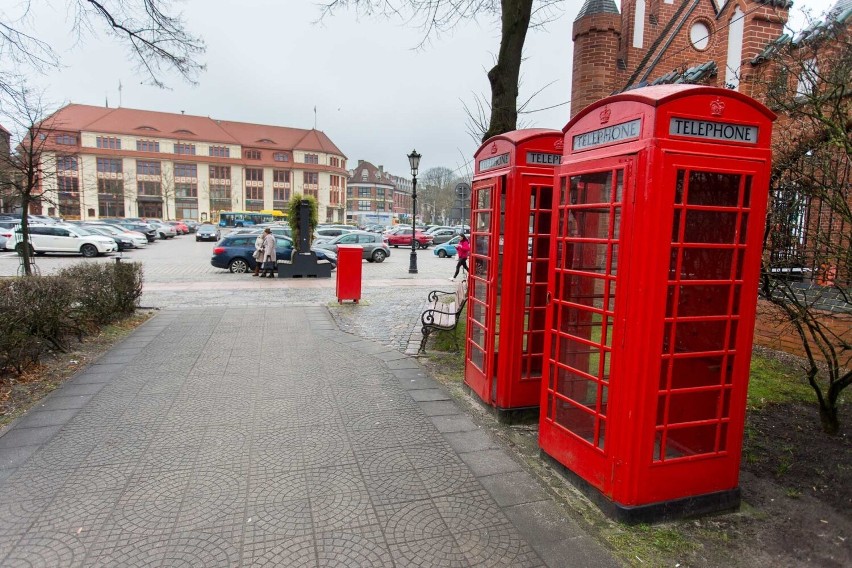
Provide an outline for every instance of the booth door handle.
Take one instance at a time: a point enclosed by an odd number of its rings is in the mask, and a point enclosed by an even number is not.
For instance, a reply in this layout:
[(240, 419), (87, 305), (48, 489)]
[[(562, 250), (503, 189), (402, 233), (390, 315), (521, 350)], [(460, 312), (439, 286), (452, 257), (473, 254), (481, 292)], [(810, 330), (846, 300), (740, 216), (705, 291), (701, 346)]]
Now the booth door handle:
[(546, 295), (546, 305), (548, 305), (550, 304), (552, 299), (552, 295), (551, 292), (548, 291)]

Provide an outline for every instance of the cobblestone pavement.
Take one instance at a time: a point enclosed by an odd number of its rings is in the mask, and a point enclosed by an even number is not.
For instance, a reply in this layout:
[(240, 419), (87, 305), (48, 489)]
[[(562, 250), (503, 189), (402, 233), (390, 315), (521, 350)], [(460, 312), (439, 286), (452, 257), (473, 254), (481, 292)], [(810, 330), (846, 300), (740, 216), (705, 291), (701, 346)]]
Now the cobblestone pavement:
[[(0, 435), (0, 566), (539, 566), (616, 566), (610, 554), (564, 513), (560, 506), (405, 353), (415, 353), (420, 337), (418, 318), (429, 289), (449, 289), (453, 262), (419, 251), (419, 274), (408, 274), (408, 252), (395, 249), (386, 263), (364, 264), (361, 302), (337, 303), (334, 280), (263, 280), (210, 267), (210, 243), (197, 243), (189, 236), (124, 254), (125, 260), (142, 261), (145, 277), (142, 305), (159, 309), (156, 316), (89, 368), (65, 384)], [(76, 262), (113, 262), (114, 258), (38, 257), (42, 275)], [(14, 275), (18, 261), (14, 255), (0, 253), (0, 277)]]
[(0, 439), (0, 566), (35, 566), (513, 566), (612, 566), (611, 557), (556, 507), (538, 485), (454, 404), (447, 394), (421, 370), (416, 361), (391, 348), (339, 331), (325, 307), (237, 307), (164, 310), (82, 373), (52, 393)]

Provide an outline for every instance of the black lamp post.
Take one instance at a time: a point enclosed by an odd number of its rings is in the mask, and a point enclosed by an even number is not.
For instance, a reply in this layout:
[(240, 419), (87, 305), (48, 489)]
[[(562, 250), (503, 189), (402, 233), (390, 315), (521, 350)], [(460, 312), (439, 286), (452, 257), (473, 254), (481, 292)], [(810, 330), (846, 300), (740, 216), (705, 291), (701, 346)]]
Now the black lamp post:
[(407, 156), (410, 162), (412, 177), (412, 235), (410, 259), (409, 273), (414, 274), (418, 273), (416, 248), (418, 243), (415, 238), (416, 234), (416, 218), (417, 204), (416, 181), (421, 155), (414, 150)]

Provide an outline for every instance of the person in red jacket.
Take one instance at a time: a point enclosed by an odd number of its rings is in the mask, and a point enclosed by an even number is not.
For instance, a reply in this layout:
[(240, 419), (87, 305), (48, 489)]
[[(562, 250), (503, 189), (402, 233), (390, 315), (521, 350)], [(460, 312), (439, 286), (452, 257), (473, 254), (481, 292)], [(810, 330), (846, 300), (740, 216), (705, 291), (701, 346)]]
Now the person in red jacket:
[(458, 261), (455, 270), (455, 275), (449, 280), (454, 281), (458, 276), (461, 269), (464, 268), (465, 274), (469, 273), (469, 269), (467, 263), (467, 259), (470, 253), (470, 243), (466, 236), (462, 234), (459, 243), (455, 246), (458, 256)]

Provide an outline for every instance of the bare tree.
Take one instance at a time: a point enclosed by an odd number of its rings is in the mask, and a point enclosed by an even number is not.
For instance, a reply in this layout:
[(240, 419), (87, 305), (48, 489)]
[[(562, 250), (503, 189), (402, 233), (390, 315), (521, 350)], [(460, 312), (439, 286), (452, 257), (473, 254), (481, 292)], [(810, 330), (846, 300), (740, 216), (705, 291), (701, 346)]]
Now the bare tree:
[(452, 206), (454, 197), (453, 190), (456, 181), (456, 177), (453, 171), (445, 167), (434, 167), (424, 172), (421, 177), (422, 195), (422, 202), (429, 214), (429, 223), (444, 222), (446, 214)]
[(61, 126), (56, 123), (53, 116), (49, 116), (42, 96), (25, 87), (9, 90), (13, 95), (10, 99), (14, 106), (8, 114), (12, 121), (13, 149), (11, 154), (0, 154), (0, 193), (7, 196), (21, 208), (21, 241), (16, 248), (21, 257), (25, 275), (32, 276), (32, 258), (33, 251), (30, 245), (28, 215), (32, 205), (44, 202), (48, 198), (44, 193), (43, 181), (56, 177), (56, 149), (54, 143), (55, 129)]
[[(494, 65), (487, 73), (491, 89), (490, 105), (476, 98), (476, 110), (467, 109), (471, 132), (483, 131), (481, 141), (486, 140), (492, 136), (517, 129), (520, 70), (527, 31), (532, 27), (542, 26), (552, 19), (561, 0), (332, 0), (322, 5), (320, 20), (338, 9), (353, 7), (359, 14), (382, 16), (388, 18), (402, 18), (409, 22), (419, 21), (424, 34), (419, 48), (433, 35), (437, 36), (466, 20), (481, 18), (500, 18), (501, 39)], [(485, 117), (486, 111), (490, 116), (486, 124)]]
[[(149, 82), (159, 87), (164, 87), (163, 75), (168, 70), (173, 70), (194, 85), (197, 76), (205, 67), (196, 60), (206, 51), (204, 41), (186, 31), (182, 17), (171, 13), (172, 3), (165, 0), (114, 0), (110, 2), (94, 0), (64, 0), (71, 15), (72, 28), (79, 37), (92, 34), (97, 30), (103, 30), (126, 46), (138, 70), (148, 77)], [(48, 41), (38, 37), (38, 26), (32, 13), (33, 0), (21, 0), (15, 8), (17, 12), (12, 15), (12, 10), (5, 11), (0, 22), (0, 49), (4, 63), (0, 64), (0, 91), (9, 97), (15, 95), (19, 75), (29, 70), (41, 73), (60, 65), (61, 58)]]
[(800, 342), (807, 362), (804, 372), (818, 399), (821, 424), (824, 431), (833, 434), (839, 432), (838, 401), (841, 393), (852, 381), (852, 331), (849, 326), (852, 310), (852, 194), (852, 45), (849, 24), (837, 21), (830, 13), (825, 23), (813, 24), (802, 33), (782, 37), (761, 55), (756, 75), (755, 90), (779, 116), (778, 126), (784, 130), (774, 148), (770, 209), (765, 236), (764, 260), (761, 278), (761, 296), (776, 308), (785, 323), (791, 326)]

